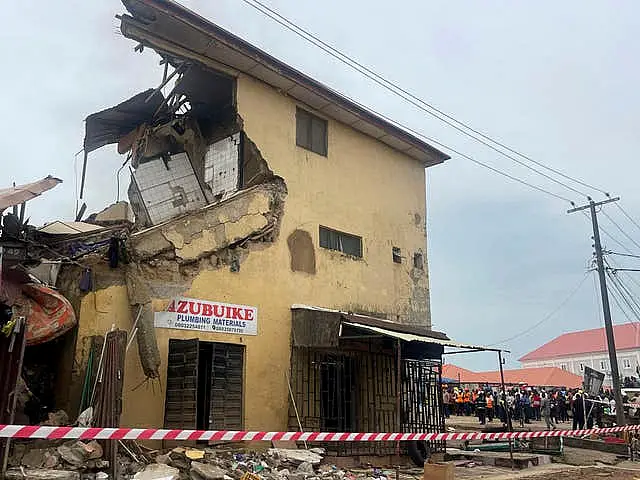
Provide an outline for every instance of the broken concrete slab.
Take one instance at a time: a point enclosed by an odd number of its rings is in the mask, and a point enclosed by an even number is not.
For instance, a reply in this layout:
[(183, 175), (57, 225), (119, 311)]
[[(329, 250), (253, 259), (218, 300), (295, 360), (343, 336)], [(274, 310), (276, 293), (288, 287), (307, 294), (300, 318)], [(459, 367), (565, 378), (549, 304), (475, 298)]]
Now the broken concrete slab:
[(184, 453), (184, 455), (188, 458), (192, 460), (199, 460), (204, 458), (204, 453), (206, 453), (202, 450), (196, 449), (187, 449)]
[(300, 473), (312, 475), (315, 473), (314, 469), (311, 463), (305, 461), (301, 463), (298, 467), (296, 471), (296, 473)]
[(86, 449), (88, 453), (87, 458), (91, 460), (96, 460), (102, 458), (103, 454), (103, 448), (97, 441), (93, 440), (86, 445)]
[(47, 451), (43, 449), (33, 449), (27, 451), (23, 456), (21, 460), (21, 465), (32, 468), (39, 468), (44, 466), (46, 458)]
[(69, 415), (63, 410), (59, 410), (57, 411), (48, 413), (48, 419), (41, 425), (50, 426), (65, 426), (70, 424)]
[(149, 260), (162, 254), (170, 254), (179, 263), (190, 263), (211, 255), (218, 251), (235, 244), (257, 240), (278, 228), (285, 196), (287, 191), (283, 181), (274, 180), (240, 192), (223, 202), (203, 208), (190, 214), (188, 218), (179, 218), (171, 220), (164, 224), (133, 234), (128, 241), (135, 259), (139, 261)]
[(11, 468), (7, 470), (5, 478), (7, 480), (80, 480), (80, 473), (74, 471), (45, 469)]
[(171, 465), (172, 461), (172, 460), (169, 454), (160, 454), (155, 457), (155, 462), (159, 464), (162, 464)]
[(198, 480), (224, 480), (226, 474), (225, 470), (222, 469), (213, 465), (196, 462), (195, 461), (191, 463), (191, 470), (190, 474), (196, 473), (191, 477)]
[(144, 470), (137, 473), (133, 476), (133, 480), (179, 480), (180, 476), (180, 471), (176, 468), (162, 464), (151, 464), (146, 466)]
[(314, 466), (319, 465), (323, 457), (308, 450), (277, 449), (269, 449), (269, 454), (280, 457), (279, 458), (283, 461), (289, 462), (295, 465), (299, 465), (306, 462)]
[(135, 220), (133, 211), (128, 202), (124, 201), (119, 201), (107, 207), (101, 211), (90, 217), (90, 221), (99, 224), (109, 224), (126, 222), (133, 223)]
[[(99, 452), (102, 457), (102, 449), (97, 442), (91, 442), (96, 444), (90, 447), (86, 444), (80, 441), (60, 445), (57, 449), (57, 451), (64, 461), (74, 466), (80, 467), (88, 460), (89, 460), (91, 455), (95, 455), (91, 458), (100, 458), (94, 456)], [(97, 445), (100, 449), (98, 452), (95, 445)]]
[(45, 456), (44, 464), (43, 467), (47, 469), (51, 469), (57, 467), (60, 462), (60, 455), (54, 452), (46, 451)]

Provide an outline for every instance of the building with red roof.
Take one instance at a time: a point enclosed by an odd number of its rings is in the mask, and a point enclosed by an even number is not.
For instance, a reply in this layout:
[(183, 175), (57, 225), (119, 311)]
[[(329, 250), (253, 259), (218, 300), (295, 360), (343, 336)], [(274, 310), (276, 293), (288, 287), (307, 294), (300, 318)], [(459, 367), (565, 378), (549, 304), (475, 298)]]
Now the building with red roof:
[[(586, 366), (590, 367), (606, 374), (604, 385), (611, 385), (611, 375), (604, 327), (600, 328), (567, 333), (559, 336), (525, 355), (519, 359), (523, 368), (556, 367), (574, 374), (582, 376)], [(614, 334), (620, 374), (623, 377), (637, 377), (640, 363), (640, 323), (634, 323), (614, 325)]]
[[(558, 387), (577, 388), (582, 385), (582, 377), (556, 367), (538, 367), (536, 368), (525, 368), (508, 370), (504, 370), (505, 384), (510, 385), (524, 384), (537, 387)], [(475, 372), (462, 368), (452, 364), (443, 364), (442, 377), (464, 384), (471, 385), (499, 385), (501, 380), (499, 371)]]

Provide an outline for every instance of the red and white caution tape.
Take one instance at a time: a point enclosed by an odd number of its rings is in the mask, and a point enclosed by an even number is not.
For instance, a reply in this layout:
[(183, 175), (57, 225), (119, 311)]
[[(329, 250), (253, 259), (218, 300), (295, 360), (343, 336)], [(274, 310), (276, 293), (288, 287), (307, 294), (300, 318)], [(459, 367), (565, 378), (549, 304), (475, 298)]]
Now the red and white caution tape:
[(308, 432), (267, 432), (188, 430), (143, 429), (139, 428), (105, 428), (6, 425), (0, 425), (0, 438), (70, 439), (129, 440), (194, 440), (217, 441), (272, 441), (345, 442), (400, 441), (504, 440), (513, 439), (526, 439), (548, 437), (582, 436), (586, 435), (616, 433), (640, 430), (640, 425), (632, 425), (608, 428), (597, 428), (582, 430), (560, 430), (524, 432), (483, 433), (477, 432), (441, 433), (330, 433)]

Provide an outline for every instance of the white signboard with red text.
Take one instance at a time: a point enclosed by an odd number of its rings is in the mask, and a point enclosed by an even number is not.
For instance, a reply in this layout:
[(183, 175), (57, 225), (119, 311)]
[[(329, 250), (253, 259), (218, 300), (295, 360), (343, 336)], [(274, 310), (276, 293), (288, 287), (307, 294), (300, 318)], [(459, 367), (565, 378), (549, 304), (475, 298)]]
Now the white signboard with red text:
[(218, 333), (226, 333), (244, 335), (257, 335), (257, 307), (237, 305), (179, 297), (172, 300), (165, 311), (155, 312), (154, 325), (158, 328), (168, 328), (200, 331)]

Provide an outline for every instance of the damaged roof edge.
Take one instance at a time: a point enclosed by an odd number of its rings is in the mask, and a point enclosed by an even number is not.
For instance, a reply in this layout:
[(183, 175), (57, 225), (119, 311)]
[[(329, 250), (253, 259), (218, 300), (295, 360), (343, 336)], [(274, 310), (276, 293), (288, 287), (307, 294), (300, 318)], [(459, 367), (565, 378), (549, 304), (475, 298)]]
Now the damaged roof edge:
[(399, 332), (410, 333), (427, 337), (436, 338), (440, 340), (449, 340), (449, 338), (445, 333), (432, 330), (424, 325), (412, 325), (394, 322), (388, 319), (361, 314), (322, 307), (299, 304), (294, 304), (290, 307), (292, 311), (299, 310), (303, 310), (323, 312), (337, 314), (347, 321), (373, 326)]
[[(288, 65), (194, 12), (171, 0), (121, 0), (134, 19), (142, 21), (151, 27), (153, 21), (143, 9), (137, 8), (141, 5), (170, 16), (232, 48), (240, 54), (268, 68), (277, 74), (297, 84), (322, 97), (331, 103), (339, 106), (361, 120), (383, 131), (382, 137), (370, 136), (386, 143), (393, 148), (421, 161), (426, 167), (436, 165), (448, 160), (450, 156), (390, 121), (384, 119), (338, 92)], [(405, 151), (379, 139), (387, 135), (391, 136), (400, 141), (405, 143), (409, 148)], [(130, 35), (126, 28), (127, 16), (121, 16), (121, 29), (124, 36), (139, 41), (143, 40)], [(420, 157), (408, 152), (413, 149), (423, 153)], [(254, 77), (250, 72), (242, 72)]]

